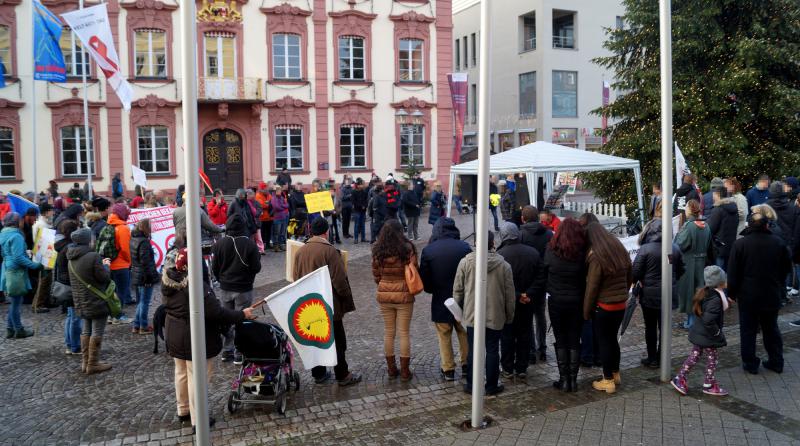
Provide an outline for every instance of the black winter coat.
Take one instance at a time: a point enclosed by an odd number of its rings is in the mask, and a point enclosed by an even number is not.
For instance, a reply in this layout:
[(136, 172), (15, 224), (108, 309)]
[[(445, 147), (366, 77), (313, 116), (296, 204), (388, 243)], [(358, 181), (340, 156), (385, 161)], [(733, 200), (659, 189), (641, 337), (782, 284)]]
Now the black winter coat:
[(242, 218), (247, 232), (247, 236), (251, 236), (256, 233), (259, 227), (256, 222), (255, 218), (249, 204), (246, 199), (234, 199), (229, 206), (228, 211), (228, 218), (237, 213)]
[(254, 241), (244, 233), (246, 229), (244, 223), (237, 213), (228, 218), (226, 225), (226, 235), (215, 244), (212, 250), (213, 256), (212, 269), (214, 276), (218, 278), (222, 290), (237, 292), (246, 292), (252, 290), (255, 277), (261, 271), (261, 263), (259, 251)]
[[(633, 263), (632, 270), (633, 280), (642, 283), (642, 294), (640, 298), (640, 303), (644, 308), (661, 310), (661, 262), (662, 222), (659, 218), (650, 222), (645, 228), (643, 234), (640, 238), (640, 247)], [(673, 242), (672, 251), (673, 276), (672, 281), (672, 297), (673, 307), (677, 306), (677, 281), (684, 273), (685, 269), (680, 248)]]
[(701, 304), (702, 315), (698, 319), (691, 327), (689, 331), (689, 342), (702, 348), (718, 348), (726, 346), (727, 344), (722, 328), (724, 319), (723, 314), (724, 313), (722, 299), (718, 291), (708, 288), (704, 288), (706, 295)]
[(370, 202), (369, 216), (371, 217), (374, 224), (378, 227), (382, 226), (386, 219), (388, 215), (388, 211), (386, 199), (384, 193), (374, 195)]
[(357, 188), (353, 190), (352, 194), (353, 212), (366, 212), (367, 207), (368, 203), (368, 193), (365, 189), (361, 188)]
[(54, 277), (59, 282), (66, 285), (70, 285), (70, 281), (68, 268), (67, 249), (71, 243), (69, 239), (64, 238), (59, 240), (54, 244), (54, 248), (57, 253), (56, 261), (54, 269)]
[[(75, 310), (82, 319), (99, 319), (108, 317), (110, 313), (108, 303), (87, 288), (81, 281), (85, 282), (101, 290), (106, 290), (111, 280), (110, 272), (102, 263), (101, 255), (93, 251), (89, 245), (73, 245), (67, 247), (67, 258), (76, 274), (69, 273)], [(82, 280), (77, 279), (78, 275)]]
[(440, 218), (434, 226), (432, 238), (427, 246), (422, 250), (419, 269), (420, 275), (424, 285), (424, 290), (432, 295), (431, 306), (431, 320), (436, 323), (447, 323), (452, 324), (456, 321), (444, 304), (444, 300), (453, 296), (453, 285), (459, 263), (471, 250), (470, 245), (460, 239), (460, 233), (451, 218)]
[(675, 194), (673, 204), (673, 211), (676, 212), (680, 209), (684, 210), (687, 202), (693, 199), (698, 201), (702, 206), (703, 200), (694, 185), (689, 183), (683, 183), (675, 190)]
[(800, 219), (800, 209), (786, 199), (783, 193), (777, 196), (772, 193), (766, 203), (774, 209), (777, 215), (777, 224), (780, 228), (780, 235), (793, 254), (796, 252), (798, 243), (800, 243), (800, 222), (797, 221)]
[(547, 245), (553, 236), (553, 232), (539, 222), (529, 222), (523, 224), (520, 228), (521, 242), (536, 249), (539, 254), (543, 257), (546, 250)]
[(524, 293), (531, 299), (544, 297), (547, 275), (542, 259), (539, 254), (534, 248), (523, 244), (516, 240), (505, 240), (497, 251), (511, 267), (513, 276), (515, 291), (518, 296)]
[(582, 310), (586, 283), (586, 267), (583, 254), (577, 261), (565, 259), (560, 257), (550, 250), (546, 250), (544, 257), (544, 261), (547, 277), (546, 290), (549, 295), (548, 305), (552, 307), (567, 308), (572, 308), (576, 310)]
[(729, 295), (739, 303), (740, 311), (777, 311), (780, 307), (780, 299), (785, 293), (785, 280), (792, 267), (788, 249), (783, 240), (773, 234), (767, 228), (748, 227), (741, 233), (745, 236), (735, 241), (729, 260), (727, 273)]
[(731, 249), (737, 237), (738, 219), (738, 208), (735, 202), (731, 199), (725, 198), (705, 214), (708, 215), (706, 222), (710, 229), (713, 244), (718, 257), (729, 257)]
[(134, 286), (151, 286), (160, 282), (160, 278), (156, 268), (154, 255), (150, 241), (150, 237), (146, 235), (137, 229), (134, 229), (131, 234), (130, 248), (131, 262), (130, 272), (131, 274), (131, 284)]
[(421, 213), (420, 206), (420, 202), (418, 197), (416, 193), (412, 190), (408, 190), (403, 193), (401, 202), (403, 206), (404, 212), (407, 217), (419, 217)]
[[(192, 360), (190, 327), (189, 294), (188, 280), (185, 273), (170, 268), (165, 270), (162, 276), (162, 287), (163, 303), (167, 312), (165, 336), (168, 354), (174, 358), (185, 360)], [(207, 283), (204, 283), (204, 298), (206, 358), (212, 358), (218, 355), (222, 348), (221, 334), (231, 325), (245, 320), (244, 314), (241, 310), (235, 311), (224, 308), (220, 303)]]

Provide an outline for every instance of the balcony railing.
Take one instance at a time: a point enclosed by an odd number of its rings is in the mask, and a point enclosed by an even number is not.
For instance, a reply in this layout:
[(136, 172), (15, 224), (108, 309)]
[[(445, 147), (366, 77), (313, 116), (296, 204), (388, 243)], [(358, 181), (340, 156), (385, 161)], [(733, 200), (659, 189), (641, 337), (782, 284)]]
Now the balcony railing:
[(524, 40), (524, 45), (523, 50), (526, 51), (535, 50), (536, 48), (536, 37), (531, 37), (529, 38)]
[(553, 48), (566, 48), (570, 49), (574, 48), (574, 37), (570, 36), (553, 36)]
[(198, 80), (198, 99), (211, 101), (222, 100), (259, 101), (263, 99), (262, 89), (263, 81), (259, 78), (242, 78), (244, 77), (232, 78), (200, 77)]

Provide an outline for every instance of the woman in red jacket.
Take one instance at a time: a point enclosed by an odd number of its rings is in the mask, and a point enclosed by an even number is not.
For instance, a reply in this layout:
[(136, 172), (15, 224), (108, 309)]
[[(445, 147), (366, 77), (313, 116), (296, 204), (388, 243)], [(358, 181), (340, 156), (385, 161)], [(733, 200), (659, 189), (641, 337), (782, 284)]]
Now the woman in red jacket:
[(210, 218), (215, 225), (224, 225), (227, 220), (228, 205), (221, 190), (217, 189), (214, 193), (214, 197), (207, 205)]

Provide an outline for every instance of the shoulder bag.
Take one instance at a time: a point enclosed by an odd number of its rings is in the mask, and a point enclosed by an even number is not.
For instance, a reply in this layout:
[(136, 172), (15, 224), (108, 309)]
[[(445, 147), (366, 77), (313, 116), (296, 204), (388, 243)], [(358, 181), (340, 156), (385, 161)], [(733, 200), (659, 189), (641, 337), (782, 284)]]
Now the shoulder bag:
[(416, 295), (420, 293), (424, 290), (424, 286), (418, 271), (416, 264), (416, 256), (412, 256), (408, 263), (405, 267), (405, 279), (410, 295)]
[(58, 271), (58, 267), (54, 268), (51, 293), (56, 303), (66, 305), (67, 307), (74, 306), (72, 295), (72, 290), (70, 286), (62, 283), (58, 280), (59, 276)]
[(78, 275), (74, 269), (71, 260), (68, 264), (69, 271), (92, 293), (103, 300), (108, 304), (110, 315), (114, 318), (118, 317), (121, 313), (121, 303), (115, 292), (116, 288), (116, 285), (114, 281), (110, 281), (108, 285), (104, 291), (102, 291), (96, 287), (86, 282), (82, 277)]

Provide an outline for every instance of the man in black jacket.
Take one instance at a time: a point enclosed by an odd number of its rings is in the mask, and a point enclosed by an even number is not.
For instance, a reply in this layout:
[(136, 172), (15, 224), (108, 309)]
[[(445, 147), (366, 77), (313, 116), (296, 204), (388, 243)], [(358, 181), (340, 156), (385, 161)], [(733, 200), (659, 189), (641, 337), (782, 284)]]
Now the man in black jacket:
[(716, 256), (716, 265), (726, 271), (731, 249), (736, 239), (738, 223), (738, 208), (735, 201), (727, 196), (727, 189), (724, 187), (718, 187), (712, 191), (713, 201), (713, 208), (705, 210), (708, 216), (707, 223), (711, 231), (712, 241)]
[[(248, 236), (246, 226), (240, 215), (236, 213), (229, 217), (226, 223), (226, 236), (214, 245), (213, 252), (212, 270), (220, 285), (220, 299), (224, 307), (233, 310), (241, 310), (251, 306), (253, 298), (253, 285), (256, 274), (261, 271), (260, 255), (255, 242)], [(238, 352), (234, 356), (234, 332), (232, 326), (225, 335), (224, 349), (222, 359), (223, 363), (233, 360), (235, 364), (241, 364), (242, 357)]]
[(368, 193), (364, 186), (364, 182), (362, 178), (357, 178), (352, 193), (352, 204), (354, 223), (354, 229), (353, 233), (354, 239), (354, 244), (359, 244), (359, 235), (362, 242), (366, 242), (366, 228), (365, 230), (366, 213), (368, 202)]
[(763, 363), (764, 367), (780, 374), (783, 370), (783, 346), (781, 334), (777, 324), (777, 319), (781, 298), (784, 294), (785, 279), (791, 268), (791, 262), (788, 249), (783, 240), (773, 234), (769, 228), (769, 206), (758, 205), (753, 208), (749, 225), (743, 232), (744, 237), (735, 241), (728, 263), (728, 289), (730, 297), (739, 303), (740, 338), (740, 349), (743, 369), (752, 374), (757, 374), (761, 360), (756, 355), (756, 336), (761, 329), (764, 347), (770, 359)]
[[(796, 258), (800, 242), (800, 208), (796, 207), (787, 197), (783, 182), (775, 181), (769, 186), (769, 198), (765, 203), (772, 207), (777, 216), (777, 221), (775, 222), (780, 229), (780, 236), (790, 251), (793, 258)], [(797, 295), (797, 290), (794, 286), (794, 276), (791, 271), (787, 276), (786, 283), (787, 291), (792, 295)]]
[[(553, 236), (553, 232), (548, 228), (539, 222), (538, 211), (536, 207), (532, 206), (525, 206), (522, 211), (522, 225), (519, 229), (520, 234), (519, 241), (523, 244), (531, 247), (535, 249), (542, 260), (548, 244)], [(536, 336), (531, 339), (531, 363), (535, 363), (537, 351), (541, 360), (546, 360), (546, 302), (543, 294), (541, 297), (537, 296), (532, 297), (533, 312), (536, 322)]]
[(695, 183), (696, 183), (696, 177), (690, 173), (683, 176), (681, 185), (676, 189), (673, 204), (673, 212), (677, 215), (678, 212), (684, 213), (686, 205), (692, 199), (697, 200), (702, 205), (703, 201)]
[(418, 227), (419, 218), (421, 213), (421, 203), (416, 192), (413, 190), (406, 190), (403, 194), (401, 200), (402, 207), (407, 220), (407, 237), (411, 240), (419, 240)]
[(341, 204), (341, 221), (343, 236), (346, 239), (351, 238), (350, 231), (350, 223), (353, 210), (353, 195), (354, 191), (351, 183), (351, 179), (346, 175), (344, 181), (339, 191)]
[(505, 326), (502, 336), (501, 345), (501, 359), (504, 378), (510, 378), (515, 375), (521, 379), (525, 379), (528, 365), (532, 336), (531, 328), (533, 320), (533, 301), (545, 301), (545, 292), (546, 272), (539, 253), (533, 248), (521, 243), (519, 229), (512, 222), (502, 222), (500, 226), (499, 238), (500, 246), (497, 251), (512, 268), (516, 297), (515, 309), (513, 323)]
[(388, 215), (386, 194), (385, 196), (384, 189), (383, 184), (377, 184), (373, 189), (373, 195), (369, 202), (369, 215), (371, 218), (371, 238), (370, 243), (374, 243)]
[(419, 203), (423, 203), (424, 193), (426, 189), (426, 184), (425, 180), (421, 178), (420, 172), (417, 172), (413, 179), (413, 191), (417, 196)]
[(467, 356), (469, 349), (466, 329), (458, 322), (444, 305), (444, 301), (453, 296), (453, 285), (459, 262), (472, 251), (468, 244), (460, 239), (460, 232), (451, 218), (440, 217), (434, 225), (429, 243), (422, 251), (419, 272), (426, 292), (432, 294), (431, 305), (431, 318), (435, 325), (439, 341), (440, 355), (440, 372), (446, 381), (454, 381), (456, 364), (452, 344), (452, 332), (456, 331), (460, 353), (460, 363), (462, 367), (462, 375), (466, 373)]

